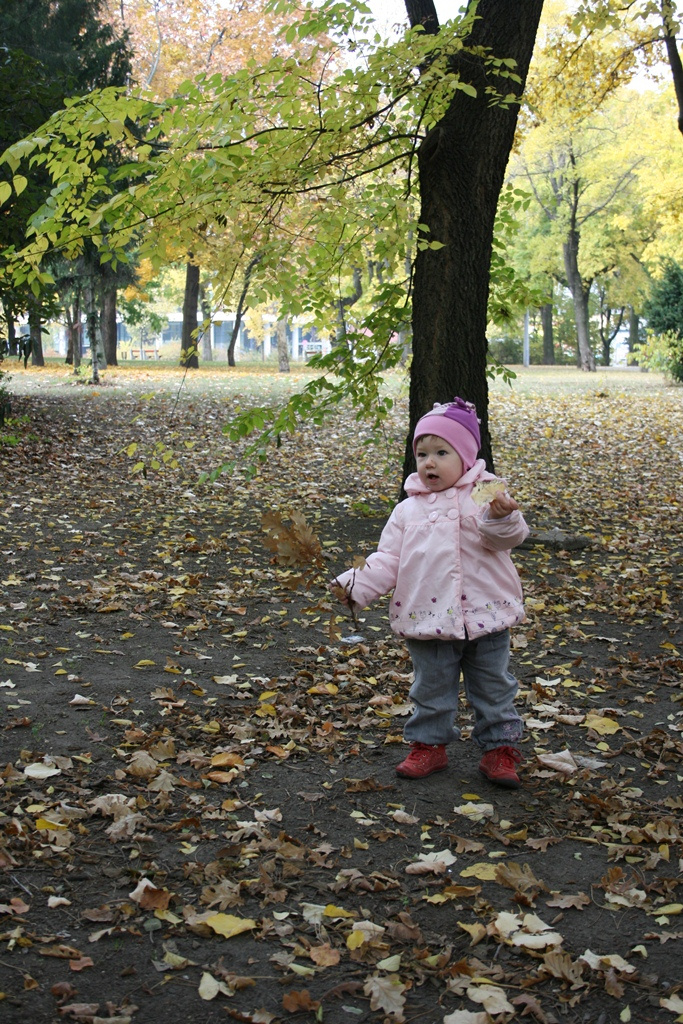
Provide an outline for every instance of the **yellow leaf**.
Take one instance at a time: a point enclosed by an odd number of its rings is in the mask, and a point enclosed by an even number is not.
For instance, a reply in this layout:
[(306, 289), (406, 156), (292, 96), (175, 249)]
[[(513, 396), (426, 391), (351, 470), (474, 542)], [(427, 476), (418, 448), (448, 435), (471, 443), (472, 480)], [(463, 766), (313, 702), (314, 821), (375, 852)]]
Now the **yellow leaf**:
[(333, 918), (339, 917), (346, 918), (351, 918), (356, 917), (354, 913), (332, 904), (325, 905), (323, 912), (323, 916)]
[(35, 825), (36, 829), (54, 831), (65, 830), (69, 827), (67, 825), (44, 818), (41, 817), (36, 820)]
[(357, 949), (366, 941), (366, 937), (364, 933), (354, 929), (347, 938), (346, 943), (347, 947), (351, 950)]
[(589, 712), (586, 717), (583, 723), (583, 727), (591, 729), (600, 735), (610, 735), (620, 731), (622, 727), (611, 718), (600, 716)]
[(274, 705), (268, 703), (264, 703), (253, 713), (259, 717), (276, 717), (277, 713), (276, 709)]
[(679, 903), (674, 903), (655, 908), (657, 914), (673, 916), (683, 913), (683, 904)]
[(159, 919), (168, 922), (169, 924), (176, 925), (182, 923), (182, 919), (177, 915), (167, 909), (154, 909), (154, 916)]
[(485, 862), (479, 862), (467, 868), (460, 872), (460, 877), (475, 877), (481, 880), (495, 880), (498, 869), (498, 866), (494, 864)]
[(401, 961), (401, 954), (395, 954), (377, 962), (376, 966), (377, 968), (391, 972), (397, 971), (400, 969)]
[(475, 945), (487, 936), (487, 928), (482, 923), (468, 924), (459, 921), (457, 926), (471, 935), (471, 945)]
[(295, 963), (289, 964), (289, 970), (298, 975), (306, 977), (316, 974), (315, 969), (307, 966), (302, 965)]
[(133, 667), (138, 668), (153, 666), (156, 664), (153, 660), (146, 659), (142, 659)]
[(257, 922), (252, 919), (244, 919), (233, 915), (222, 913), (217, 913), (204, 921), (212, 930), (226, 938), (230, 938), (242, 933), (253, 929), (257, 927)]
[(218, 994), (220, 990), (220, 984), (209, 972), (203, 972), (198, 991), (200, 998), (207, 1001), (213, 1000)]

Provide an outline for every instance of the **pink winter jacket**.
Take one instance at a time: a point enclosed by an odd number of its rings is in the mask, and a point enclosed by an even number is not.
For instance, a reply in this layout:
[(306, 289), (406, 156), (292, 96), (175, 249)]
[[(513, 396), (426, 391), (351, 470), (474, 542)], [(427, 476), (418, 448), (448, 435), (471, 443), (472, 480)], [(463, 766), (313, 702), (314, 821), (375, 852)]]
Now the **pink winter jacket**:
[(499, 520), (487, 518), (488, 506), (477, 505), (471, 497), (474, 484), (494, 478), (486, 471), (484, 460), (478, 461), (453, 487), (437, 493), (427, 491), (415, 472), (407, 479), (405, 487), (408, 497), (395, 507), (381, 535), (377, 551), (369, 556), (364, 567), (343, 572), (336, 579), (357, 606), (365, 607), (378, 597), (393, 590), (390, 608), (391, 629), (400, 636), (412, 639), (472, 639), (504, 629), (525, 620), (521, 583), (508, 551), (523, 541), (529, 530), (519, 510)]

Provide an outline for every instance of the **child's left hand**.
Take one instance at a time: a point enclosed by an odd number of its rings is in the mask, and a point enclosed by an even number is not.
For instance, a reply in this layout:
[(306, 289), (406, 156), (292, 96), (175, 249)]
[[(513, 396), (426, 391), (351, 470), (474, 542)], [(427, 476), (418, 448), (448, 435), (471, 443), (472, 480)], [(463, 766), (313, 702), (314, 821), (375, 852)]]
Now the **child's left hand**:
[(491, 500), (489, 504), (488, 517), (492, 519), (500, 519), (506, 517), (519, 508), (519, 504), (504, 491), (499, 491)]

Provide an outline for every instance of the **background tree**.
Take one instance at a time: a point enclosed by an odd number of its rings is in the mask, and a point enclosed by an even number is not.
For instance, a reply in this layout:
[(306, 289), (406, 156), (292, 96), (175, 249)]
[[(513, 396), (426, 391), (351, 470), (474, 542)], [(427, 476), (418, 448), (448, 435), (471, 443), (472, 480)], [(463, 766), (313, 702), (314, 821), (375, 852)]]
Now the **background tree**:
[[(68, 97), (113, 84), (124, 84), (130, 72), (126, 39), (101, 20), (105, 0), (62, 0), (57, 4), (44, 0), (5, 0), (0, 9), (0, 43), (4, 49), (0, 67), (0, 149), (4, 149), (38, 128)], [(0, 244), (10, 250), (21, 248), (26, 240), (26, 222), (47, 198), (51, 183), (44, 171), (35, 168), (16, 188), (16, 176), (4, 165), (0, 165), (0, 190), (4, 181), (6, 195), (11, 181), (15, 188), (15, 200), (0, 220)], [(51, 281), (48, 274), (42, 281), (36, 277), (30, 289), (25, 281), (18, 290), (15, 282), (0, 279), (0, 294), (6, 315), (10, 320), (19, 313), (28, 311), (33, 341), (33, 363), (43, 365), (42, 338), (43, 306), (52, 304), (52, 297), (41, 300), (40, 291), (50, 291)]]
[[(467, 51), (457, 50), (449, 55), (447, 70), (467, 88), (456, 91), (445, 110), (427, 133), (418, 150), (421, 240), (415, 261), (413, 315), (413, 355), (410, 373), (410, 429), (434, 402), (458, 395), (475, 403), (482, 421), (482, 450), (491, 466), (492, 458), (488, 420), (487, 344), (486, 333), (493, 233), (496, 211), (515, 131), (519, 104), (529, 67), (542, 8), (542, 0), (512, 6), (502, 0), (484, 0), (467, 8), (475, 16), (466, 39)], [(438, 20), (431, 0), (412, 0), (406, 4), (412, 25), (424, 24), (426, 32), (438, 32)], [(404, 463), (404, 477), (414, 466), (409, 432)], [(478, 54), (490, 54), (497, 66)]]
[[(214, 76), (183, 84), (174, 98), (164, 102), (107, 90), (69, 107), (45, 127), (50, 143), (40, 149), (35, 138), (5, 155), (15, 171), (27, 155), (53, 173), (61, 188), (32, 224), (36, 239), (21, 255), (36, 266), (46, 244), (75, 254), (83, 245), (84, 224), (91, 224), (105, 258), (123, 259), (130, 240), (138, 238), (141, 253), (162, 264), (171, 243), (195, 254), (198, 264), (212, 248), (215, 272), (228, 281), (243, 280), (245, 267), (259, 253), (250, 284), (253, 303), (276, 299), (281, 316), (307, 316), (330, 332), (335, 323), (329, 281), (348, 282), (369, 260), (387, 271), (374, 281), (369, 313), (328, 360), (316, 363), (331, 374), (313, 381), (283, 409), (253, 413), (252, 425), (269, 421), (273, 434), (293, 426), (300, 415), (323, 415), (326, 405), (348, 394), (358, 409), (382, 418), (390, 402), (376, 374), (402, 357), (395, 329), (411, 316), (404, 278), (405, 262), (417, 246), (413, 294), (413, 355), (410, 408), (411, 423), (434, 402), (458, 393), (476, 402), (483, 420), (483, 452), (491, 462), (487, 415), (487, 309), (495, 216), (542, 3), (531, 0), (518, 9), (500, 0), (471, 3), (463, 16), (438, 28), (432, 3), (410, 3), (411, 29), (401, 38), (379, 47), (364, 37), (357, 41), (357, 64), (346, 68), (337, 61), (330, 37), (347, 39), (357, 31), (357, 5), (326, 2), (300, 10), (284, 32), (284, 41), (295, 51), (224, 78)], [(106, 146), (126, 145), (130, 159), (110, 173), (106, 169)], [(282, 18), (292, 13), (288, 1), (274, 0), (270, 8)], [(195, 251), (198, 225), (208, 225), (202, 253)], [(416, 157), (421, 201), (416, 217), (414, 198)], [(217, 245), (229, 225), (230, 246)], [(235, 426), (240, 432), (251, 428), (247, 418)]]

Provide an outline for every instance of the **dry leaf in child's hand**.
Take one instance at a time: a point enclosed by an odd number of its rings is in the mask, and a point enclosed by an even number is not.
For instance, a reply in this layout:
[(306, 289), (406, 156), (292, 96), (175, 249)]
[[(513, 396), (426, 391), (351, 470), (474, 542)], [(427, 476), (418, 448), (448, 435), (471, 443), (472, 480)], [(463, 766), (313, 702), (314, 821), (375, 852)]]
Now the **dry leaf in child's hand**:
[(348, 596), (345, 589), (339, 583), (334, 582), (330, 584), (330, 590), (334, 597), (338, 600), (342, 602), (348, 601)]
[(505, 492), (507, 484), (505, 480), (500, 478), (495, 478), (477, 483), (473, 489), (471, 496), (473, 501), (479, 505), (483, 505), (493, 500), (497, 495)]

